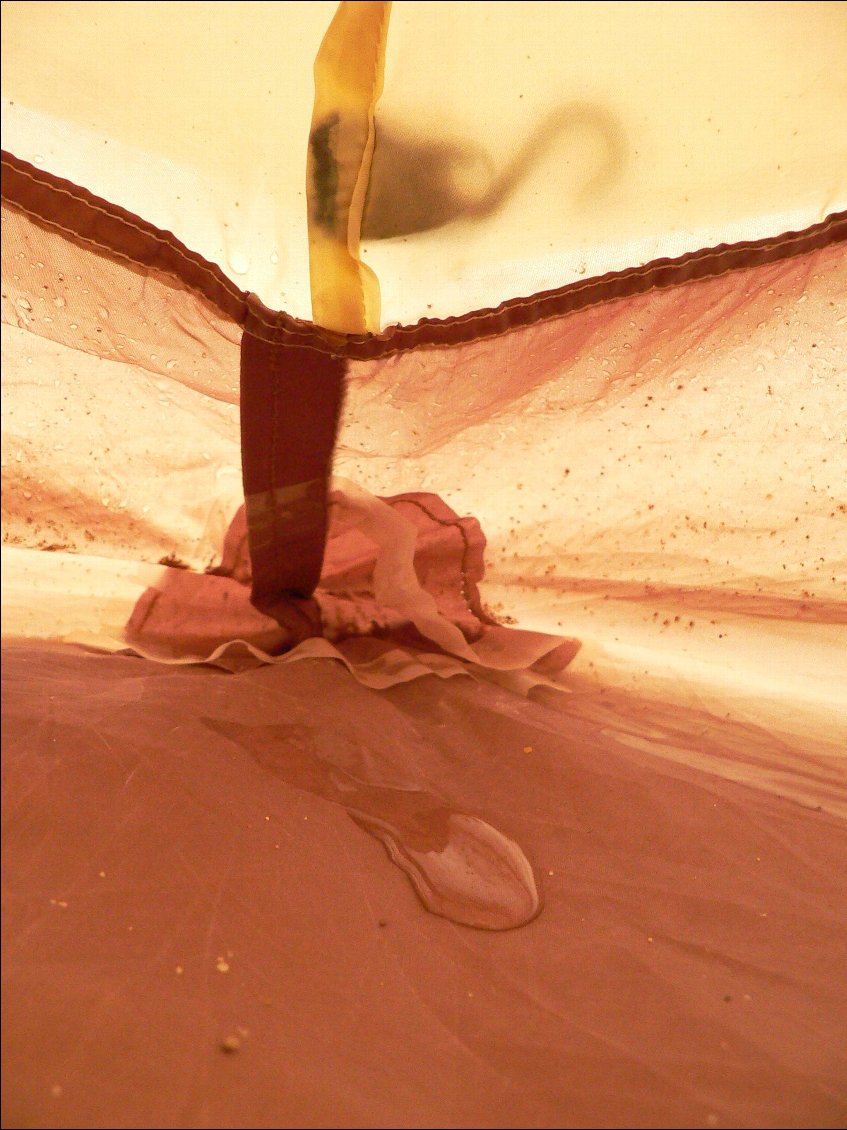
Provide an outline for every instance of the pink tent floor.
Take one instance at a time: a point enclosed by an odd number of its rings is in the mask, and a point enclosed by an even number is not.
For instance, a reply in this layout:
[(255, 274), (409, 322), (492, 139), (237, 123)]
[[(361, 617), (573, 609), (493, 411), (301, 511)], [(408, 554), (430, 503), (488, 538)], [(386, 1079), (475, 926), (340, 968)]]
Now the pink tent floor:
[[(172, 668), (129, 655), (104, 655), (65, 645), (11, 642), (4, 650), (4, 1127), (550, 1126), (571, 1127), (837, 1127), (847, 1122), (847, 899), (847, 834), (842, 819), (826, 808), (725, 779), (714, 768), (716, 751), (766, 759), (775, 737), (704, 713), (637, 700), (617, 690), (534, 691), (530, 700), (465, 677), (420, 679), (379, 692), (361, 686), (340, 662), (310, 659), (231, 674), (205, 666)], [(473, 929), (428, 912), (382, 845), (347, 815), (343, 794), (352, 787), (380, 804), (411, 797), (483, 819), (521, 846), (535, 871), (543, 908), (530, 924), (508, 931)], [(692, 752), (687, 765), (650, 751), (650, 739), (671, 733)]]

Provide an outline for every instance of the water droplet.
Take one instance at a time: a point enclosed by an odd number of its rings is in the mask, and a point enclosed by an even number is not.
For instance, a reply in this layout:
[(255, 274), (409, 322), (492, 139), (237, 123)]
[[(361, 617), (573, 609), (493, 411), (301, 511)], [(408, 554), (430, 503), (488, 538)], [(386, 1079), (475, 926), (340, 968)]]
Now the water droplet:
[(249, 259), (244, 253), (237, 251), (233, 251), (229, 253), (228, 259), (229, 265), (233, 272), (240, 275), (246, 274), (249, 269), (250, 263)]
[(303, 726), (253, 726), (207, 718), (203, 722), (215, 732), (248, 749), (266, 768), (295, 786), (342, 805), (357, 824), (383, 843), (392, 861), (405, 872), (427, 910), (461, 924), (491, 930), (511, 929), (528, 923), (539, 913), (541, 902), (531, 865), (517, 844), (478, 817), (450, 811), (423, 790), (368, 784), (303, 746), (308, 740)]
[(165, 369), (172, 370), (176, 368), (178, 364), (178, 360), (172, 359), (166, 362)]
[(270, 261), (273, 265), (277, 265), (279, 262), (279, 256), (277, 252), (273, 251), (270, 256)]
[(407, 874), (422, 902), (431, 912), (465, 925), (494, 930), (515, 928), (532, 920), (540, 910), (540, 900), (531, 866), (518, 845), (481, 819), (440, 809), (432, 809), (424, 822), (419, 817), (412, 836), (401, 826), (395, 826), (345, 806), (355, 821), (383, 842), (391, 859)]
[(76, 323), (70, 323), (69, 329), (73, 330), (77, 330), (78, 328), (78, 324)]

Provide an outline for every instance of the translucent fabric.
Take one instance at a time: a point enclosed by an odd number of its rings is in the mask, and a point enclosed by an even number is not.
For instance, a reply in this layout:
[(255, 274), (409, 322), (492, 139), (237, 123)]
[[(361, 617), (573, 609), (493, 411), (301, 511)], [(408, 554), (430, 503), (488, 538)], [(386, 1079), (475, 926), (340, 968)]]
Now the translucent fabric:
[[(364, 251), (380, 279), (384, 324), (453, 315), (668, 256), (808, 227), (847, 205), (846, 98), (840, 75), (847, 50), (847, 16), (839, 3), (802, 1), (770, 6), (731, 0), (703, 3), (451, 2), (400, 0), (392, 6)], [(88, 2), (83, 14), (74, 3), (7, 3), (2, 75), (4, 148), (168, 229), (274, 308), (310, 317), (305, 191), (308, 139), (314, 100), (313, 62), (337, 6), (331, 2), (133, 5)]]
[[(394, 5), (364, 233), (365, 259), (379, 268), (384, 330), (345, 335), (307, 320), (305, 176), (312, 94), (308, 72), (334, 5), (221, 5), (186, 69), (181, 108), (209, 126), (198, 139), (151, 79), (201, 37), (196, 4), (154, 6), (171, 21), (159, 55), (138, 51), (152, 33), (146, 6), (50, 5), (10, 5), (10, 101), (3, 168), (3, 508), (5, 944), (4, 1122), (24, 1126), (823, 1126), (843, 1123), (847, 818), (846, 270), (836, 83), (823, 76), (845, 30), (836, 5), (783, 5), (762, 24), (758, 5)], [(683, 119), (697, 167), (687, 200), (674, 153)], [(489, 196), (452, 214), (438, 189), (447, 180)], [(285, 108), (295, 156), (281, 154), (272, 108)], [(588, 184), (577, 223), (551, 207), (551, 196), (577, 200)], [(419, 106), (467, 121), (429, 132)], [(93, 35), (115, 40), (116, 53), (72, 48)], [(151, 89), (148, 115), (126, 113), (137, 89)], [(801, 27), (808, 50), (788, 52)]]

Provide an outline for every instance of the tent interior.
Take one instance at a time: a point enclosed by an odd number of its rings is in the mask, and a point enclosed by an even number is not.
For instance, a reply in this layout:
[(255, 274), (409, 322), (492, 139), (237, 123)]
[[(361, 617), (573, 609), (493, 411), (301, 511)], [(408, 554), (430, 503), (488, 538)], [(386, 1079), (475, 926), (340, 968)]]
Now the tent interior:
[(3, 2), (3, 1126), (14, 1127), (842, 1127), (847, 1121), (847, 301), (847, 3), (85, 2)]

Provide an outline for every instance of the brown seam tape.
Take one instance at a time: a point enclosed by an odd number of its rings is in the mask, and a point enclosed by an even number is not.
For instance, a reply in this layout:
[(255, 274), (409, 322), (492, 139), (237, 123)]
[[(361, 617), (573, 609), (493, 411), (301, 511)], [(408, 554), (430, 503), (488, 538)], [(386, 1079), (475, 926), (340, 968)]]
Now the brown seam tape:
[[(218, 268), (184, 247), (175, 237), (69, 183), (4, 153), (3, 199), (35, 220), (111, 255), (168, 274), (213, 303), (237, 324), (243, 325), (249, 317), (254, 336), (270, 342), (301, 344), (328, 354), (360, 360), (375, 359), (419, 348), (445, 348), (469, 343), (575, 313), (594, 305), (778, 261), (847, 240), (847, 212), (835, 213), (803, 231), (692, 252), (675, 259), (665, 259), (506, 302), (497, 307), (442, 320), (425, 319), (414, 325), (389, 327), (378, 335), (347, 336), (330, 334), (311, 324), (266, 308), (256, 296), (239, 291)], [(68, 197), (85, 205), (67, 216)], [(60, 221), (77, 220), (71, 229)]]

